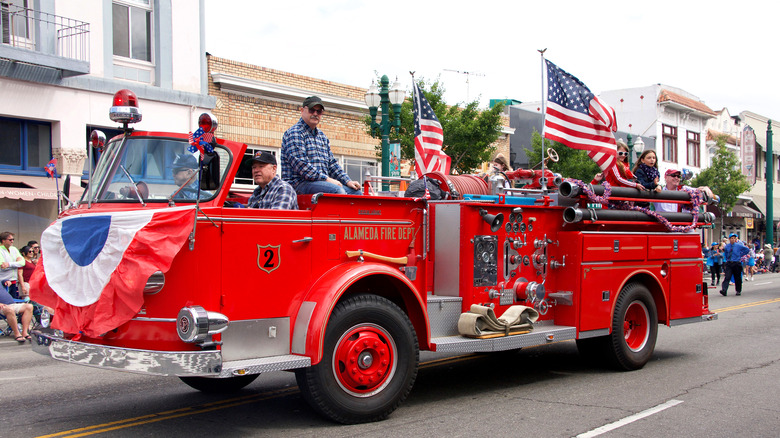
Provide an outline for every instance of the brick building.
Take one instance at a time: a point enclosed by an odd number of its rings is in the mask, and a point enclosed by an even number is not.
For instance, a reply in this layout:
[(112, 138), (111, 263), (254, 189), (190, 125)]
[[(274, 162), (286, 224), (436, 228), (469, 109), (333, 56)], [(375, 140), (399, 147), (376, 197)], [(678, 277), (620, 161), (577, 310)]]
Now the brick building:
[[(342, 84), (217, 57), (207, 54), (209, 85), (209, 94), (217, 99), (213, 112), (219, 121), (218, 135), (223, 138), (246, 143), (249, 147), (247, 156), (258, 150), (268, 150), (278, 157), (284, 132), (300, 119), (300, 104), (308, 96), (317, 94), (323, 101), (327, 113), (319, 125), (329, 138), (333, 154), (353, 180), (362, 181), (366, 171), (373, 175), (379, 175), (381, 166), (376, 154), (376, 146), (381, 141), (370, 136), (363, 121), (368, 112), (364, 99), (366, 88)], [(241, 169), (236, 179), (236, 184), (243, 184), (245, 189), (251, 189), (253, 185), (248, 167)], [(498, 151), (508, 155), (507, 127), (496, 144)], [(503, 124), (508, 127), (508, 117)]]

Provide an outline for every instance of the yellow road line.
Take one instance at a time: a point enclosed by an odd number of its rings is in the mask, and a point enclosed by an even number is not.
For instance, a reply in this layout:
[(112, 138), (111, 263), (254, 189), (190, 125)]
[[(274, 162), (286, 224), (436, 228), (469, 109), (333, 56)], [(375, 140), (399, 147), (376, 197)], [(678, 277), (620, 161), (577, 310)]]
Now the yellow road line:
[[(182, 408), (115, 421), (46, 435), (39, 436), (38, 438), (65, 437), (73, 438), (87, 436), (161, 421), (223, 409), (298, 393), (300, 389), (296, 387), (270, 393), (250, 395)], [(422, 369), (476, 358), (482, 355), (471, 354), (471, 355), (452, 357), (433, 360), (421, 363), (418, 368)]]
[(771, 299), (742, 304), (726, 307), (718, 309), (710, 309), (714, 312), (719, 313), (752, 307), (760, 305), (775, 303), (780, 302), (780, 298)]

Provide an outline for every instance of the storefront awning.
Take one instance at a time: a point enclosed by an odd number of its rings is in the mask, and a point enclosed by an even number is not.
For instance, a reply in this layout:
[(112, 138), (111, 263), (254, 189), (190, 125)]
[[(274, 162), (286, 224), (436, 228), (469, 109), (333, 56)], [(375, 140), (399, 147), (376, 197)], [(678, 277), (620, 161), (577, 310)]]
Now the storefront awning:
[[(766, 215), (766, 195), (750, 195), (753, 199), (752, 204), (762, 213), (764, 218)], [(774, 221), (780, 220), (780, 199), (776, 194), (773, 198), (773, 205), (772, 203)]]
[(762, 213), (744, 205), (735, 205), (732, 210), (732, 211), (725, 215), (727, 217), (742, 218), (752, 218), (759, 219), (765, 216)]
[[(57, 182), (52, 178), (42, 177), (11, 175), (0, 175), (0, 198), (21, 199), (19, 200), (30, 201), (38, 199), (47, 200), (57, 200), (57, 183), (59, 184), (59, 189), (64, 191), (64, 177)], [(74, 200), (80, 198), (83, 188), (79, 185), (71, 184), (69, 199)]]

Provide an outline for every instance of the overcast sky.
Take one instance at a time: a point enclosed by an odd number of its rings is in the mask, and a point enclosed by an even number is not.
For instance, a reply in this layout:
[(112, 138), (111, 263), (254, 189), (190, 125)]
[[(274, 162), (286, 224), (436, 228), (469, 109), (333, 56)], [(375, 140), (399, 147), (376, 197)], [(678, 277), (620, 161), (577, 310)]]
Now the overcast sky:
[[(780, 118), (780, 89), (774, 85), (779, 81), (780, 45), (780, 6), (774, 2), (665, 0), (647, 1), (493, 0), (457, 1), (397, 0), (393, 1), (327, 0), (295, 2), (271, 2), (251, 0), (206, 0), (206, 50), (215, 56), (294, 73), (367, 88), (376, 74), (397, 77), (407, 91), (411, 89), (410, 70), (419, 78), (440, 79), (446, 89), (445, 97), (449, 105), (480, 98), (484, 107), (493, 98), (510, 98), (525, 102), (538, 101), (541, 97), (541, 64), (538, 49), (547, 49), (545, 57), (584, 82), (593, 92), (646, 86), (657, 83), (678, 87), (702, 99), (713, 111), (727, 107), (732, 115), (748, 110), (770, 118)], [(468, 75), (448, 70), (473, 73)]]

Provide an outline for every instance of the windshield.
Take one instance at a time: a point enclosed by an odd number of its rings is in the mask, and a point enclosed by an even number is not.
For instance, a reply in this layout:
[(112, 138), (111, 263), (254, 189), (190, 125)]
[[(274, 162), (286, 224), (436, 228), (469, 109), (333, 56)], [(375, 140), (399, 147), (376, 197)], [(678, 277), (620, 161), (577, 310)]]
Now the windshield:
[[(93, 202), (167, 202), (171, 197), (174, 202), (193, 202), (198, 199), (202, 201), (212, 198), (220, 190), (206, 190), (200, 189), (197, 154), (193, 154), (187, 151), (188, 143), (185, 139), (154, 137), (130, 137), (118, 136), (108, 143), (94, 171), (90, 186), (84, 193), (82, 202), (86, 202), (91, 196)], [(218, 183), (222, 184), (230, 162), (230, 152), (220, 145), (213, 149), (217, 153), (219, 163), (212, 163), (218, 173)]]

